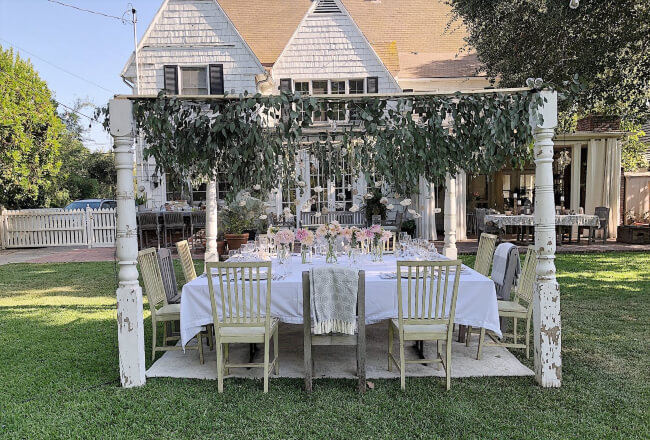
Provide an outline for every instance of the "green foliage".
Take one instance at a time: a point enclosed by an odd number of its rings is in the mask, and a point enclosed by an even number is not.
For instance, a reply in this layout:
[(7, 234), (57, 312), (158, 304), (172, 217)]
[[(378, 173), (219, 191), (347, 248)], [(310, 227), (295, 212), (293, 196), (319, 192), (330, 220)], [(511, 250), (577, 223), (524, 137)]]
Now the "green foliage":
[(646, 135), (639, 124), (635, 124), (628, 122), (622, 122), (621, 128), (625, 131), (631, 132), (623, 144), (622, 150), (621, 163), (625, 172), (633, 172), (639, 169), (648, 167), (648, 162), (643, 155), (650, 147), (647, 143), (641, 142), (640, 138)]
[(408, 233), (411, 237), (415, 237), (416, 227), (416, 225), (415, 220), (411, 219), (407, 220), (405, 220), (402, 224), (401, 230)]
[[(468, 31), (467, 43), (475, 50), (489, 77), (504, 87), (523, 85), (528, 77), (539, 77), (565, 91), (571, 99), (563, 102), (563, 110), (587, 113), (597, 109), (637, 122), (643, 122), (650, 117), (650, 3), (646, 0), (582, 0), (575, 11), (569, 7), (569, 0), (446, 0), (452, 7), (457, 19), (462, 20)], [(578, 88), (574, 81), (576, 74), (582, 85)]]
[(240, 234), (245, 231), (259, 228), (261, 221), (259, 217), (264, 211), (264, 206), (262, 201), (256, 198), (252, 197), (247, 192), (243, 192), (220, 212), (218, 217), (221, 221), (226, 234)]
[[(346, 98), (328, 98), (327, 102), (296, 93), (268, 96), (245, 94), (227, 99), (192, 102), (159, 94), (156, 99), (138, 99), (133, 107), (137, 126), (147, 141), (145, 156), (154, 158), (159, 168), (173, 170), (187, 177), (209, 176), (216, 170), (229, 170), (224, 175), (234, 193), (259, 184), (262, 191), (268, 191), (278, 185), (279, 175), (296, 179), (296, 160), (301, 150), (316, 158), (325, 176), (340, 176), (350, 166), (355, 177), (363, 173), (368, 180), (385, 180), (395, 191), (405, 194), (417, 193), (419, 176), (442, 186), (447, 173), (456, 174), (460, 169), (472, 174), (495, 172), (508, 162), (516, 167), (529, 159), (532, 136), (529, 117), (536, 117), (541, 96), (529, 91), (514, 94), (497, 93), (444, 96), (431, 95), (386, 99), (376, 97)], [(356, 124), (342, 125), (334, 130), (312, 124), (312, 114), (317, 117), (323, 112), (332, 117), (332, 101), (346, 106), (360, 117)]]
[(371, 199), (365, 200), (365, 213), (367, 221), (370, 225), (373, 215), (380, 215), (382, 219), (386, 219), (386, 205), (380, 202), (383, 195), (381, 189), (377, 188), (369, 188), (367, 192), (372, 193), (373, 197)]
[(0, 45), (0, 204), (10, 208), (27, 208), (47, 205), (46, 193), (52, 189), (53, 180), (59, 172), (60, 164), (58, 159), (59, 141), (64, 125), (58, 117), (52, 99), (52, 95), (45, 82), (41, 80), (31, 64), (13, 53), (11, 49), (4, 51)]

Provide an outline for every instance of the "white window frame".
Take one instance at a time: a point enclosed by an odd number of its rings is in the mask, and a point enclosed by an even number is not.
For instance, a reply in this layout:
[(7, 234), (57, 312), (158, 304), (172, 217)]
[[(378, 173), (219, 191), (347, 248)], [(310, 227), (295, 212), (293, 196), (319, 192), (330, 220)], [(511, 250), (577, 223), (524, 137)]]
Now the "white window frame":
[(206, 96), (211, 94), (210, 86), (209, 65), (205, 65), (201, 64), (202, 65), (177, 65), (178, 89), (180, 96), (183, 96), (183, 79), (182, 77), (184, 68), (201, 68), (205, 69), (206, 86), (207, 90), (207, 94)]

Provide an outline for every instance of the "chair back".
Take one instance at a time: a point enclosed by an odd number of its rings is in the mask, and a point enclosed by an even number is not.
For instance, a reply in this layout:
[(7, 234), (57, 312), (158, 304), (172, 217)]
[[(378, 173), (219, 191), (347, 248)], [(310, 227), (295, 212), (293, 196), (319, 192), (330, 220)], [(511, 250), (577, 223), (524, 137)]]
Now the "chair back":
[(374, 225), (381, 225), (381, 215), (372, 215), (371, 218), (371, 224)]
[(178, 252), (181, 265), (186, 283), (192, 281), (197, 277), (194, 265), (191, 254), (190, 248), (187, 240), (183, 240), (176, 243), (176, 247)]
[(190, 215), (191, 225), (194, 227), (205, 228), (206, 224), (206, 211), (194, 211), (190, 213)]
[(536, 252), (534, 246), (528, 246), (528, 249), (525, 258), (524, 264), (520, 278), (516, 288), (514, 301), (518, 303), (521, 298), (526, 302), (529, 308), (532, 308), (532, 302), (533, 298), (534, 286), (536, 279)]
[(145, 212), (141, 213), (138, 213), (138, 225), (141, 230), (157, 230), (159, 226), (159, 217), (157, 212)]
[[(206, 262), (206, 267), (214, 325), (217, 330), (221, 326), (237, 327), (256, 326), (265, 326), (267, 333), (270, 328), (271, 282), (271, 262)], [(217, 288), (213, 285), (217, 282)]]
[(163, 212), (163, 220), (165, 228), (174, 227), (184, 227), (183, 214), (184, 213), (180, 212), (168, 211), (170, 212)]
[(492, 263), (497, 236), (492, 234), (484, 233), (480, 236), (474, 270), (485, 276), (489, 276), (491, 263)]
[[(461, 263), (458, 259), (450, 261), (397, 261), (398, 316), (400, 328), (404, 328), (403, 325), (420, 324), (445, 324), (453, 329), (453, 325), (461, 268)], [(404, 299), (408, 308), (404, 309)], [(404, 282), (406, 282), (406, 291), (404, 292)]]
[(383, 248), (384, 253), (391, 254), (395, 252), (396, 246), (396, 236), (392, 231), (391, 233), (391, 237), (383, 243), (384, 247), (384, 250)]
[(477, 232), (481, 233), (481, 231), (485, 230), (485, 221), (486, 209), (484, 208), (477, 208), (475, 209), (476, 217), (476, 224)]
[(149, 304), (152, 314), (155, 313), (156, 307), (161, 303), (167, 304), (167, 299), (160, 270), (159, 263), (155, 248), (150, 248), (139, 251), (137, 259), (139, 266)]
[(401, 229), (403, 221), (403, 211), (402, 213), (401, 211), (396, 213), (395, 222), (396, 229), (399, 233), (401, 230)]
[(598, 216), (599, 220), (599, 229), (603, 229), (609, 220), (609, 214), (610, 208), (606, 207), (596, 207), (595, 210), (595, 215)]
[(161, 274), (166, 297), (168, 303), (171, 303), (173, 298), (178, 294), (176, 277), (171, 253), (169, 249), (165, 248), (158, 249), (158, 257)]

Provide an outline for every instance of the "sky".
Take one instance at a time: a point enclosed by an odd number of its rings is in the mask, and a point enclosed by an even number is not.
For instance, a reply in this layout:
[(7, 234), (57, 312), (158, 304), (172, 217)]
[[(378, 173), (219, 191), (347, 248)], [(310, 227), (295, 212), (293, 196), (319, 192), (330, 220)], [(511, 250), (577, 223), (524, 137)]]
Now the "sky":
[[(114, 94), (129, 94), (132, 90), (121, 80), (120, 73), (134, 48), (132, 23), (123, 24), (120, 20), (78, 10), (45, 0), (0, 0), (0, 46), (4, 49), (11, 47), (23, 58), (29, 58), (41, 78), (46, 81), (56, 100), (68, 106), (73, 106), (76, 100), (89, 101), (98, 106), (104, 106)], [(113, 16), (120, 17), (133, 6), (136, 10), (138, 41), (143, 35), (163, 0), (134, 0), (130, 2), (119, 0), (60, 0), (63, 3)], [(111, 147), (110, 135), (106, 134), (100, 124), (94, 123), (86, 136), (85, 145), (93, 151), (109, 151)], [(80, 112), (93, 117), (94, 109), (86, 107)], [(88, 126), (89, 120), (81, 116), (81, 122)], [(130, 13), (124, 16), (130, 18)]]

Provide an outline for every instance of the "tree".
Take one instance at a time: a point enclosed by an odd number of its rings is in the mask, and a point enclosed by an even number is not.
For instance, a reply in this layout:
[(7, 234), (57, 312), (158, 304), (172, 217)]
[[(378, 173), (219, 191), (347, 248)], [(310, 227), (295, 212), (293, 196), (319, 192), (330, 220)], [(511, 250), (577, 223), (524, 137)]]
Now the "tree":
[(13, 53), (12, 49), (4, 50), (0, 45), (0, 204), (10, 208), (43, 206), (47, 204), (46, 195), (51, 188), (60, 168), (59, 155), (60, 137), (65, 126), (58, 117), (52, 95), (45, 82), (41, 80), (31, 64)]
[[(569, 0), (446, 0), (452, 7), (456, 18), (463, 21), (468, 30), (467, 43), (475, 50), (489, 77), (504, 87), (523, 86), (528, 77), (539, 77), (565, 91), (570, 98), (562, 103), (562, 110), (580, 113), (596, 112), (621, 116), (625, 120), (637, 123), (650, 119), (650, 2), (646, 0), (581, 0), (577, 9), (570, 9)], [(568, 89), (576, 75), (582, 84), (580, 88)]]

